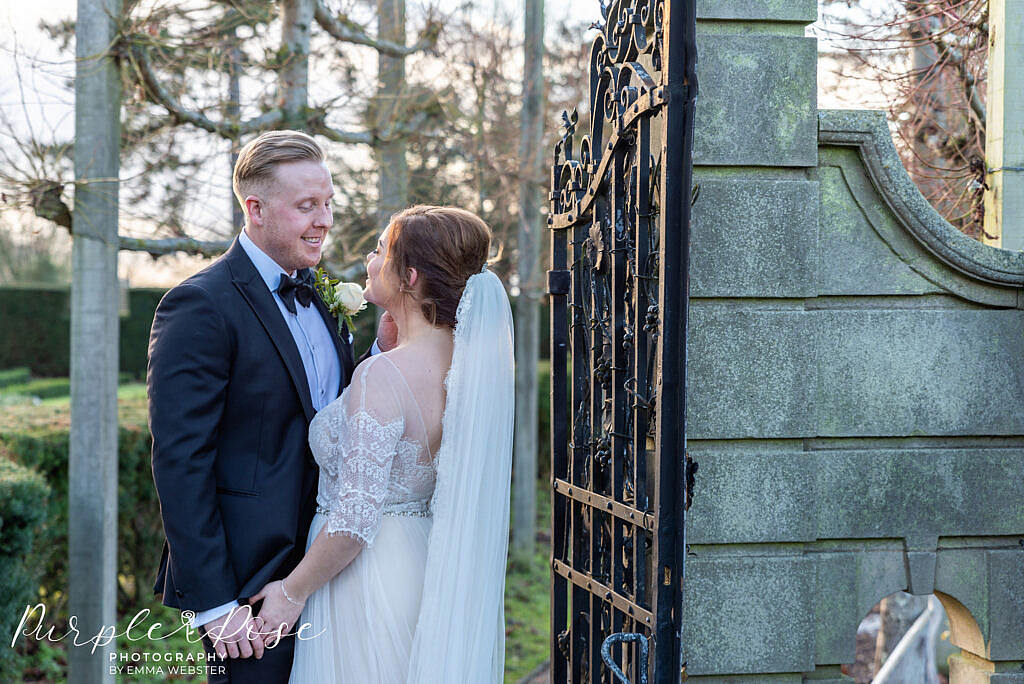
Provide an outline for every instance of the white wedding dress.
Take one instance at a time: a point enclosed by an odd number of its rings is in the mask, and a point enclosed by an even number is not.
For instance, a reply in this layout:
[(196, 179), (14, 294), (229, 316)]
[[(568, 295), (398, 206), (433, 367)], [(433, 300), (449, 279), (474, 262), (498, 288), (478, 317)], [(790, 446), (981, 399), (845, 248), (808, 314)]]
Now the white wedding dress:
[(428, 433), (418, 404), (399, 368), (383, 353), (362, 362), (342, 396), (318, 413), (309, 426), (310, 446), (320, 469), (317, 514), (312, 521), (307, 548), (326, 525), (329, 534), (348, 534), (366, 545), (353, 562), (309, 597), (297, 625), (310, 624), (296, 644), (290, 684), (440, 684), (445, 681), (496, 684), (503, 679), (504, 643), (503, 590), (507, 550), (514, 380), (511, 314), (505, 290), (495, 275), (487, 270), (470, 278), (458, 307), (452, 367), (445, 381), (447, 396), (442, 422), (443, 438), (436, 454), (430, 454)]
[(419, 407), (398, 368), (382, 353), (363, 362), (340, 398), (319, 412), (310, 425), (310, 445), (320, 468), (317, 513), (310, 528), (309, 544), (326, 524), (330, 533), (344, 533), (360, 540), (367, 546), (348, 567), (310, 596), (298, 624), (310, 623), (305, 634), (319, 637), (296, 642), (291, 681), (299, 684), (327, 682), (362, 684), (370, 682), (405, 682), (420, 605), (431, 520), (428, 509), (435, 482), (435, 472)]

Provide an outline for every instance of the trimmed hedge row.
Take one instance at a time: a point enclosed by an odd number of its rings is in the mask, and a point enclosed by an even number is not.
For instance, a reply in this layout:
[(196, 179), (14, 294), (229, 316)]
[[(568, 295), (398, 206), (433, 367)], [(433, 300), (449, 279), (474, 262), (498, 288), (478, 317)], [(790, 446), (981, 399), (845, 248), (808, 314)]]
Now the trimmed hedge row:
[[(70, 375), (70, 294), (67, 288), (52, 288), (5, 286), (0, 289), (0, 369), (13, 368), (20, 373), (26, 368), (35, 377), (66, 377)], [(120, 336), (119, 359), (120, 370), (141, 379), (146, 373), (149, 332), (156, 307), (166, 290), (158, 288), (137, 288), (129, 291), (129, 316), (120, 320)], [(355, 345), (356, 356), (362, 354), (372, 343), (375, 332), (374, 306), (356, 318)], [(540, 358), (548, 357), (548, 307), (542, 303)], [(0, 371), (0, 387), (4, 386), (4, 376)], [(29, 378), (19, 376), (18, 382), (26, 382)]]
[[(122, 407), (118, 441), (118, 574), (124, 578), (119, 587), (118, 614), (133, 613), (151, 601), (151, 586), (163, 540), (158, 501), (151, 474), (151, 440), (146, 424), (145, 400)], [(0, 428), (0, 449), (10, 460), (41, 475), (53, 493), (44, 511), (46, 524), (40, 534), (40, 543), (30, 562), (41, 570), (40, 585), (51, 590), (67, 587), (68, 454), (69, 444), (69, 409), (57, 408), (45, 420), (37, 417), (44, 414), (29, 407), (9, 407)]]
[[(33, 376), (54, 377), (67, 377), (70, 373), (70, 291), (63, 287), (51, 288), (6, 286), (0, 288), (0, 362), (0, 368), (25, 367)], [(129, 290), (129, 303), (130, 315), (120, 320), (120, 370), (140, 378), (145, 374), (149, 332), (156, 306), (166, 290), (140, 288)]]
[(11, 395), (17, 395), (27, 397), (36, 397), (44, 399), (70, 395), (70, 378), (63, 377), (61, 378), (42, 378), (0, 388), (0, 394)]
[[(61, 378), (43, 378), (6, 386), (0, 385), (0, 395), (16, 395), (26, 397), (36, 397), (42, 399), (61, 397), (66, 397), (70, 395), (70, 378), (63, 377)], [(118, 375), (119, 384), (132, 382), (134, 378), (131, 374), (122, 372)]]
[(28, 367), (21, 367), (4, 370), (0, 370), (0, 390), (4, 390), (11, 386), (25, 383), (30, 381), (30, 373)]
[[(6, 640), (14, 631), (23, 614), (24, 606), (35, 603), (41, 568), (25, 560), (32, 557), (33, 551), (44, 545), (35, 543), (42, 529), (50, 498), (50, 489), (40, 475), (5, 458), (0, 453), (0, 632)], [(19, 680), (16, 654), (9, 648), (0, 648), (0, 681), (15, 681)]]

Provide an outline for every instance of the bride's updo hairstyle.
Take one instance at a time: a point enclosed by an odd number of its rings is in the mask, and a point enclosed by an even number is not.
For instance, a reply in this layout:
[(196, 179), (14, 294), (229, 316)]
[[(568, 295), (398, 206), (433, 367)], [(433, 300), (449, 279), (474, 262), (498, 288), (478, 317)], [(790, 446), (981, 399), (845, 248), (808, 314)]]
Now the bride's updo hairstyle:
[[(455, 314), (468, 278), (481, 271), (487, 262), (492, 234), (486, 223), (473, 213), (460, 208), (423, 205), (415, 205), (392, 216), (388, 233), (387, 262), (398, 278), (401, 290), (410, 294), (420, 304), (424, 317), (434, 325), (455, 326)], [(415, 289), (408, 282), (408, 268), (416, 269), (418, 276)]]

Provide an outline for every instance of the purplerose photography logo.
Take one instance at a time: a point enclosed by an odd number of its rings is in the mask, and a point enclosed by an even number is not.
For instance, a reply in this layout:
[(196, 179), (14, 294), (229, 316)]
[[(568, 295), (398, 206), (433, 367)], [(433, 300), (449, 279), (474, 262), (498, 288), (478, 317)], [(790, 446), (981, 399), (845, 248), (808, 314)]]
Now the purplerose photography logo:
[[(150, 621), (151, 610), (147, 608), (138, 611), (121, 632), (115, 625), (103, 625), (93, 633), (82, 631), (77, 615), (68, 615), (66, 629), (59, 631), (57, 625), (47, 622), (47, 610), (44, 603), (32, 605), (26, 605), (19, 622), (12, 635), (10, 645), (13, 649), (21, 638), (54, 643), (63, 642), (76, 648), (88, 648), (92, 654), (123, 639), (130, 645), (126, 648), (114, 648), (107, 655), (109, 673), (113, 675), (132, 676), (144, 675), (157, 676), (206, 676), (226, 673), (224, 662), (227, 658), (208, 651), (170, 652), (148, 648), (147, 645), (162, 641), (181, 633), (190, 645), (202, 642), (204, 634), (191, 625), (195, 615), (193, 611), (182, 611), (179, 624)], [(226, 630), (205, 632), (205, 636), (213, 643), (243, 639), (267, 638), (267, 649), (275, 648), (286, 635), (301, 640), (309, 640), (321, 635), (324, 631), (314, 634), (310, 623), (302, 623), (293, 631), (286, 631), (283, 625), (276, 629), (265, 628), (261, 633), (251, 626), (252, 610), (250, 605), (242, 605), (232, 610), (246, 614), (241, 626), (230, 633)]]

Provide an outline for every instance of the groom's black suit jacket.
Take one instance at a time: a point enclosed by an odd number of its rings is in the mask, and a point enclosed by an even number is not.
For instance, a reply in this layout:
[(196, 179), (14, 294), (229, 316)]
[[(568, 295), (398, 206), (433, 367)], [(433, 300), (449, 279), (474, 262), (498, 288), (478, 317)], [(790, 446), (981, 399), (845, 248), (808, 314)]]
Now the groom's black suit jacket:
[[(253, 595), (269, 581), (283, 577), (301, 560), (314, 511), (318, 472), (307, 443), (308, 426), (315, 413), (299, 352), (274, 297), (237, 240), (222, 258), (168, 292), (157, 307), (150, 338), (148, 384), (153, 452), (152, 464), (166, 539), (154, 589), (168, 606), (198, 612)], [(314, 301), (331, 332), (341, 366), (341, 388), (348, 384), (355, 364), (349, 341), (338, 336), (337, 323), (317, 296)]]

